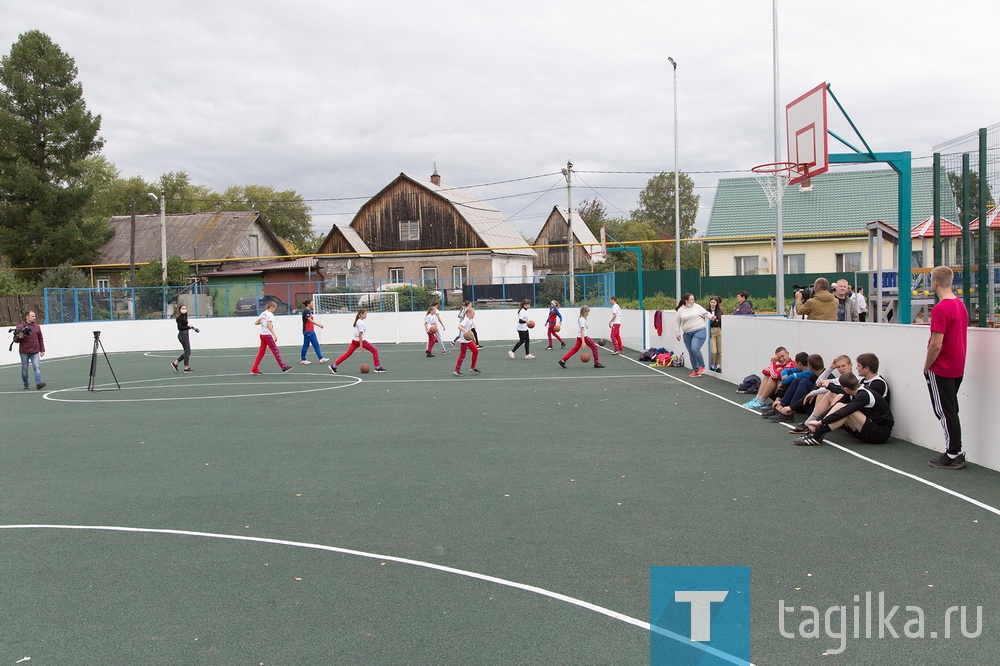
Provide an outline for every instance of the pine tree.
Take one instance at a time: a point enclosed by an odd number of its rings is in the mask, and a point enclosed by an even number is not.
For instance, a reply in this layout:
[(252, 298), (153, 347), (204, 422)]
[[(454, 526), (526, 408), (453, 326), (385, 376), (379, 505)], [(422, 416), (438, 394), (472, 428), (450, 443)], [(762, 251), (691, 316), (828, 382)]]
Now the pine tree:
[(12, 266), (55, 266), (64, 262), (87, 263), (96, 260), (98, 249), (111, 235), (106, 220), (87, 220), (83, 214), (90, 195), (90, 188), (80, 183), (79, 177), (84, 159), (100, 151), (104, 141), (98, 136), (102, 119), (87, 110), (74, 61), (41, 31), (29, 31), (19, 36), (9, 54), (0, 59), (0, 252)]

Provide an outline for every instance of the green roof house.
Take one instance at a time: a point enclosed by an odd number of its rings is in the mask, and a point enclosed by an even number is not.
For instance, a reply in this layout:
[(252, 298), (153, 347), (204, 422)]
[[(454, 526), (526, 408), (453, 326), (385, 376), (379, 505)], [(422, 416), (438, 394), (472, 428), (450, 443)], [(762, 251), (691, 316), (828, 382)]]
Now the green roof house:
[[(889, 168), (845, 171), (832, 171), (812, 179), (810, 190), (801, 190), (797, 185), (785, 188), (782, 201), (783, 273), (853, 272), (870, 270), (866, 224), (878, 220), (897, 227), (897, 173)], [(713, 276), (767, 274), (774, 273), (776, 257), (776, 214), (754, 177), (720, 179), (706, 234), (709, 254), (709, 274)], [(912, 210), (911, 229), (933, 215), (932, 167), (917, 167), (912, 170)], [(945, 182), (941, 203), (941, 217), (957, 220), (956, 207)], [(882, 266), (892, 266), (892, 248), (887, 245), (882, 250)], [(913, 266), (927, 265), (922, 257), (914, 257)], [(915, 253), (922, 253), (921, 245), (914, 244)]]

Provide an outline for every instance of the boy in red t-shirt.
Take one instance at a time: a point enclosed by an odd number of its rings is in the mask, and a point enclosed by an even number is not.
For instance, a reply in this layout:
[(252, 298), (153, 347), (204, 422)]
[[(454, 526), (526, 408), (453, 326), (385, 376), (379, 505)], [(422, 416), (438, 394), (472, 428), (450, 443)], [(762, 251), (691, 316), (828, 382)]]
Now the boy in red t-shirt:
[(945, 266), (938, 266), (931, 271), (931, 286), (940, 301), (932, 308), (930, 327), (931, 333), (923, 369), (934, 411), (944, 430), (946, 450), (941, 456), (929, 461), (930, 466), (943, 469), (961, 469), (967, 465), (962, 451), (961, 428), (957, 395), (964, 376), (969, 316), (963, 301), (955, 296), (952, 289), (953, 271)]
[(762, 379), (760, 388), (755, 398), (742, 405), (751, 409), (758, 409), (766, 406), (766, 400), (772, 396), (782, 380), (782, 370), (794, 368), (796, 364), (785, 347), (777, 347), (768, 365), (762, 371)]

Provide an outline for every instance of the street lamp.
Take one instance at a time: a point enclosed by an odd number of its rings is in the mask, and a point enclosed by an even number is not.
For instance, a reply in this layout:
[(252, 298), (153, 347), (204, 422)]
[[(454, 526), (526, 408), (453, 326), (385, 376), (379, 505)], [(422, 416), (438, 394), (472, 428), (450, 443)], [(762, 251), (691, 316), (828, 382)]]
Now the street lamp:
[(161, 252), (162, 274), (162, 281), (166, 286), (167, 280), (167, 261), (166, 238), (165, 207), (165, 192), (161, 190), (159, 198), (152, 193), (148, 193), (149, 198), (155, 202), (158, 201), (160, 206), (161, 234)]
[(668, 61), (672, 65), (673, 71), (674, 140), (674, 178), (675, 218), (675, 264), (676, 300), (679, 305), (682, 296), (681, 271), (680, 228), (679, 164), (678, 151), (678, 114), (677, 91), (677, 64), (672, 57), (668, 57)]

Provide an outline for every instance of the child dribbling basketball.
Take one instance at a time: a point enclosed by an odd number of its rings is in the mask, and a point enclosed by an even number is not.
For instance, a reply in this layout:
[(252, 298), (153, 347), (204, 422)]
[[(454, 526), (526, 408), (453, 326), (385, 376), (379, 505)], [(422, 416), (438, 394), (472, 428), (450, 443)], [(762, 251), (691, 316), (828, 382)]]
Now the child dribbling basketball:
[(367, 311), (365, 308), (360, 308), (357, 314), (353, 326), (352, 340), (347, 350), (329, 366), (332, 373), (337, 374), (337, 369), (340, 364), (353, 354), (356, 349), (362, 347), (371, 353), (373, 358), (375, 373), (383, 373), (387, 371), (380, 364), (377, 348), (373, 346), (365, 339)]
[(565, 369), (567, 360), (577, 353), (584, 343), (591, 349), (592, 353), (594, 368), (604, 368), (605, 366), (599, 362), (599, 356), (598, 347), (594, 341), (590, 338), (588, 328), (587, 318), (590, 312), (590, 308), (585, 305), (580, 308), (580, 315), (578, 321), (578, 336), (575, 344), (569, 352), (559, 361), (559, 365)]
[(280, 367), (283, 373), (291, 370), (291, 366), (284, 363), (277, 346), (277, 336), (273, 327), (273, 318), (277, 305), (276, 301), (269, 301), (264, 311), (254, 323), (260, 327), (259, 335), (260, 341), (259, 350), (251, 370), (251, 374), (258, 375), (264, 374), (258, 369), (265, 352), (269, 349)]
[(548, 342), (547, 351), (553, 349), (552, 341), (553, 337), (560, 342), (561, 348), (565, 348), (566, 344), (564, 340), (559, 336), (556, 327), (560, 326), (563, 318), (559, 309), (559, 302), (553, 299), (550, 303), (550, 309), (546, 319), (546, 323)]
[(465, 316), (459, 326), (459, 334), (462, 338), (461, 348), (456, 363), (453, 375), (458, 376), (462, 376), (461, 367), (467, 352), (471, 351), (472, 356), (471, 361), (471, 371), (476, 374), (482, 374), (477, 368), (478, 352), (478, 345), (475, 338), (475, 325), (474, 321), (475, 311), (471, 306), (466, 309)]

